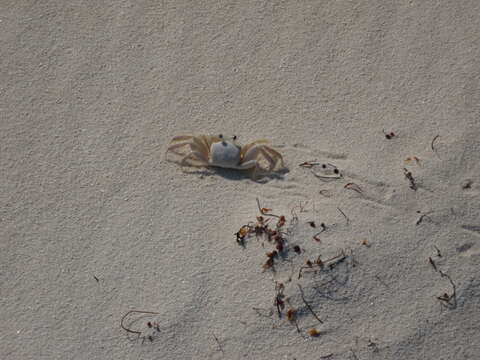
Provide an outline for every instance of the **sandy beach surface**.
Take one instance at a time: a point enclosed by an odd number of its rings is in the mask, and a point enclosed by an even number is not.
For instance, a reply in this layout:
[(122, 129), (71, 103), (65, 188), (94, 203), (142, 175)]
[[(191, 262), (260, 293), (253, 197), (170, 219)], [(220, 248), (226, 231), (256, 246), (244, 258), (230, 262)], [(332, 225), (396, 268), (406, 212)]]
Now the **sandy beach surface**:
[[(22, 1), (0, 3), (0, 359), (480, 359), (480, 1)], [(164, 157), (173, 136), (213, 134), (237, 135), (241, 144), (265, 138), (283, 155), (287, 170), (253, 182), (244, 171), (184, 168)], [(278, 218), (266, 215), (259, 225), (257, 199), (266, 212), (285, 216), (284, 226)], [(245, 223), (253, 227), (240, 245), (235, 235)], [(283, 252), (269, 263), (267, 254), (282, 242)]]

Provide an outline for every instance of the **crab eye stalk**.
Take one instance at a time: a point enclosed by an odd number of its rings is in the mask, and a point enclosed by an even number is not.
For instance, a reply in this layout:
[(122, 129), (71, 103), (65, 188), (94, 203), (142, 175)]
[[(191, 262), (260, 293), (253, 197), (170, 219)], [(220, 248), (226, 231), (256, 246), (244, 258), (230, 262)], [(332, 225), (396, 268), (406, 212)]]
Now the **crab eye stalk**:
[(233, 137), (233, 140), (236, 140), (237, 138), (237, 136), (235, 134)]
[(221, 134), (218, 135), (219, 138), (223, 138), (223, 135)]

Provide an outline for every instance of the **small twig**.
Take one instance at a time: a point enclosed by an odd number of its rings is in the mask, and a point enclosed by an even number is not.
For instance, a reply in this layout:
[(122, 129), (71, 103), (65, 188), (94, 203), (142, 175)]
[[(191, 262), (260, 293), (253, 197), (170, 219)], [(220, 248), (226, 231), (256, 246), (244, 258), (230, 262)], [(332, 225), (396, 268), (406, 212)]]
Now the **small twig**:
[[(442, 301), (443, 301), (449, 305), (444, 305), (446, 306), (452, 308), (450, 309), (455, 309), (457, 305), (456, 292), (456, 286), (455, 284), (449, 275), (439, 270), (439, 274), (440, 273), (442, 277), (446, 277), (449, 281), (453, 289), (453, 291), (452, 295), (445, 294), (436, 298)], [(451, 301), (453, 298), (453, 303), (450, 303), (450, 299)]]
[(318, 242), (321, 242), (321, 238), (320, 240), (319, 235), (323, 232), (327, 230), (327, 229), (326, 225), (322, 222), (320, 225), (320, 226), (322, 229), (322, 230), (313, 235), (313, 239)]
[(434, 153), (435, 151), (435, 154), (438, 155), (436, 156), (440, 158), (437, 152), (434, 147), (434, 143), (440, 136), (441, 135), (436, 135), (433, 139), (431, 143), (431, 148)]
[(424, 218), (426, 218), (430, 220), (432, 222), (434, 221), (427, 215), (433, 213), (431, 212), (428, 213), (422, 214), (418, 220), (417, 219), (416, 224), (417, 226), (421, 224)]
[(269, 213), (267, 209), (261, 207), (260, 202), (258, 198), (256, 198), (257, 203), (258, 207), (259, 210), (261, 214), (265, 216), (269, 216), (273, 217), (280, 218), (280, 216), (273, 214)]
[(333, 353), (329, 353), (329, 354), (321, 356), (320, 355), (320, 359), (327, 359), (333, 356), (334, 355)]
[(320, 163), (319, 162), (311, 161), (306, 161), (298, 165), (301, 167), (310, 168), (311, 168), (316, 165), (320, 165)]
[(410, 188), (415, 191), (419, 188), (417, 186), (415, 180), (413, 177), (412, 173), (405, 168), (404, 167), (404, 171), (405, 177), (409, 180), (410, 184)]
[(426, 213), (422, 213), (421, 211), (417, 211), (418, 214), (421, 214), (421, 215), (417, 221), (416, 222), (417, 227), (419, 225), (423, 222), (424, 219), (428, 219), (431, 223), (433, 223), (437, 225), (440, 225), (432, 219), (429, 215), (430, 215), (434, 213), (439, 211), (430, 211)]
[(157, 312), (142, 311), (136, 310), (130, 310), (122, 317), (120, 326), (126, 331), (130, 333), (132, 333), (140, 335), (142, 333), (139, 331), (133, 330), (126, 327), (125, 327), (123, 323), (126, 317), (130, 314), (134, 313), (149, 314), (160, 314)]
[(435, 271), (438, 271), (437, 267), (434, 261), (430, 256), (429, 258), (429, 263), (431, 264)]
[(285, 303), (283, 299), (285, 296), (283, 293), (284, 289), (284, 285), (281, 283), (276, 283), (275, 287), (276, 293), (277, 291), (275, 298), (274, 303), (277, 309), (277, 312), (280, 319), (281, 317), (283, 308), (285, 307)]
[(311, 307), (305, 299), (303, 290), (300, 284), (297, 284), (299, 288), (301, 295), (301, 297), (304, 303), (309, 310), (316, 319), (322, 324), (323, 324), (323, 322), (315, 313)]
[(299, 280), (302, 276), (302, 273), (303, 269), (311, 269), (313, 265), (308, 265), (310, 266), (304, 266), (300, 267), (298, 277)]
[(354, 183), (348, 183), (343, 187), (346, 189), (350, 189), (355, 191), (359, 193), (359, 194), (363, 194), (363, 192), (360, 187), (360, 186)]
[(298, 325), (298, 323), (296, 319), (293, 320), (293, 321), (296, 327), (298, 333), (301, 333), (301, 331)]
[[(307, 265), (300, 267), (298, 277), (299, 280), (302, 276), (303, 269), (308, 269), (313, 270), (308, 272), (309, 273), (313, 271), (315, 273), (320, 270), (324, 270), (326, 266), (331, 270), (336, 266), (344, 261), (348, 256), (346, 255), (344, 249), (340, 254), (333, 257), (322, 262), (320, 255), (317, 259), (313, 264), (310, 260), (307, 261)], [(352, 263), (353, 268), (357, 264), (353, 256), (353, 252), (350, 248), (353, 265)], [(316, 268), (315, 270), (314, 265)]]
[(351, 221), (350, 220), (344, 212), (338, 207), (337, 206), (337, 210), (345, 217), (347, 224)]
[(438, 247), (434, 245), (434, 249), (435, 248), (437, 252), (437, 256), (441, 258), (442, 256), (442, 255)]
[(318, 242), (321, 242), (320, 238), (319, 237), (319, 236), (324, 230), (321, 231), (313, 235), (313, 239)]
[(427, 216), (428, 215), (422, 214), (418, 220), (416, 222), (417, 227), (423, 220), (423, 218)]
[[(347, 256), (342, 248), (342, 252), (338, 255), (334, 257), (329, 259), (324, 262), (330, 269), (331, 270), (336, 266), (344, 261), (347, 257)], [(353, 251), (351, 251), (351, 255), (353, 258)]]
[(98, 281), (99, 283), (99, 278), (94, 275), (93, 276), (97, 283)]
[(224, 351), (222, 347), (220, 342), (214, 333), (212, 333), (214, 338), (216, 341), (220, 351), (223, 353), (224, 353)]
[(417, 227), (419, 225), (420, 225), (424, 218), (428, 216), (426, 214), (422, 214), (418, 220), (416, 222)]

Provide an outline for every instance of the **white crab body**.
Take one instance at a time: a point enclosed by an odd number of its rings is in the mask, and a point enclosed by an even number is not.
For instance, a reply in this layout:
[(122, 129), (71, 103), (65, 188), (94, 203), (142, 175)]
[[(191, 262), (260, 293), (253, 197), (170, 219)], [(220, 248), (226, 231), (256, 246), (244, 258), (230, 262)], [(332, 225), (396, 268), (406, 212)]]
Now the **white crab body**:
[(209, 165), (216, 166), (224, 168), (237, 168), (240, 163), (241, 159), (241, 147), (237, 145), (230, 141), (223, 141), (217, 142), (211, 144), (210, 148)]
[(277, 167), (284, 168), (282, 155), (272, 148), (267, 140), (259, 140), (242, 146), (236, 143), (236, 136), (228, 138), (221, 135), (213, 136), (201, 135), (197, 136), (186, 135), (174, 137), (167, 151), (178, 156), (174, 161), (178, 161), (183, 166), (188, 166), (207, 167), (211, 166), (224, 168), (244, 170), (245, 169), (253, 169), (252, 176), (254, 179), (258, 170), (268, 173), (275, 171)]

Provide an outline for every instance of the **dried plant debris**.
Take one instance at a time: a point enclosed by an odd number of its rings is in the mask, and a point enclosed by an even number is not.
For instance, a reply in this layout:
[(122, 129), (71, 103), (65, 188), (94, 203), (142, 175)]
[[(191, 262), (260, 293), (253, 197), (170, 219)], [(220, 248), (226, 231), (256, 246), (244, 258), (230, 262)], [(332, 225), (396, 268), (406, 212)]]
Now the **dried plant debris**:
[(363, 192), (359, 185), (356, 184), (352, 182), (348, 183), (344, 186), (345, 189), (349, 189), (358, 192), (359, 194), (363, 194)]
[(405, 168), (404, 169), (403, 168), (405, 177), (408, 179), (408, 180), (410, 184), (410, 188), (415, 191), (419, 188), (418, 187), (416, 181), (413, 176), (411, 171), (410, 171)]
[(297, 284), (300, 291), (301, 297), (305, 305), (312, 314), (319, 322), (319, 323), (323, 324), (323, 322), (317, 315), (313, 310), (309, 303), (305, 300), (304, 292), (303, 289), (300, 284)]
[(348, 216), (339, 208), (337, 208), (337, 209), (345, 219), (346, 221), (347, 226), (350, 222), (350, 220)]
[(285, 307), (285, 300), (284, 302), (285, 296), (283, 292), (284, 292), (285, 287), (283, 283), (277, 283), (275, 284), (275, 288), (276, 294), (274, 300), (274, 306), (275, 306), (277, 310), (278, 316), (280, 319), (282, 316), (282, 312)]
[(317, 162), (315, 160), (311, 161), (306, 161), (298, 165), (301, 167), (307, 168), (311, 168), (317, 165), (319, 165), (322, 163)]
[(412, 163), (412, 161), (415, 161), (418, 166), (421, 166), (421, 163), (419, 158), (415, 156), (411, 156), (413, 157), (407, 157), (404, 161), (405, 164), (408, 165)]
[(416, 224), (417, 226), (421, 224), (424, 220), (425, 219), (429, 220), (430, 222), (434, 223), (434, 222), (429, 215), (435, 212), (433, 211), (432, 211), (425, 213), (420, 212), (422, 211), (417, 211), (417, 213), (421, 215), (416, 222)]
[(312, 337), (317, 337), (321, 335), (321, 332), (315, 328), (312, 328), (308, 330), (308, 334)]
[[(156, 334), (160, 333), (160, 328), (158, 322), (146, 321), (142, 326), (137, 324), (142, 320), (145, 320), (145, 316), (154, 315), (158, 315), (158, 312), (145, 311), (139, 310), (130, 310), (121, 318), (120, 327), (128, 333), (136, 335), (136, 341), (138, 338), (142, 338), (142, 345), (147, 339), (152, 343)], [(141, 316), (129, 321), (129, 325), (125, 325), (129, 317), (134, 314)], [(132, 328), (132, 325), (137, 325), (137, 328)]]
[[(306, 324), (304, 329), (301, 324), (306, 318), (314, 319), (323, 326), (322, 314), (318, 311), (319, 299), (323, 301), (327, 300), (342, 301), (347, 298), (337, 295), (340, 288), (344, 287), (350, 276), (351, 269), (357, 264), (353, 256), (353, 250), (338, 249), (337, 253), (330, 257), (319, 255), (309, 256), (309, 249), (321, 246), (320, 236), (336, 229), (338, 224), (327, 225), (323, 222), (308, 217), (304, 220), (299, 221), (299, 213), (305, 212), (305, 205), (295, 206), (291, 211), (292, 217), (288, 218), (284, 215), (276, 213), (273, 209), (262, 206), (258, 198), (257, 205), (259, 214), (255, 216), (255, 220), (244, 225), (235, 233), (237, 243), (243, 247), (250, 246), (251, 240), (256, 240), (252, 245), (261, 243), (261, 251), (265, 256), (261, 269), (263, 273), (270, 274), (275, 285), (272, 297), (272, 305), (271, 309), (253, 308), (259, 316), (272, 318), (273, 313), (280, 323), (293, 325), (298, 333), (318, 337), (321, 332), (316, 329), (311, 329), (311, 324)], [(338, 217), (343, 216), (348, 226), (349, 218), (339, 209)], [(312, 238), (320, 245), (313, 245)], [(337, 269), (341, 264), (345, 264), (341, 269)]]
[(242, 246), (246, 246), (244, 242), (246, 237), (250, 234), (251, 230), (251, 226), (249, 225), (243, 225), (238, 232), (235, 233), (237, 243)]
[[(306, 265), (301, 267), (298, 274), (298, 279), (302, 278), (304, 273), (312, 273), (312, 272), (316, 274), (319, 270), (332, 270), (339, 264), (343, 262), (347, 259), (347, 255), (343, 249), (340, 254), (330, 259), (323, 261), (319, 255), (316, 260), (312, 262), (311, 260), (306, 260)], [(308, 269), (305, 271), (303, 270)]]
[(439, 137), (440, 139), (440, 135), (436, 135), (433, 139), (431, 143), (431, 147), (432, 151), (436, 154), (438, 158), (440, 158), (437, 152), (437, 151), (434, 146), (435, 142)]
[[(271, 213), (272, 209), (266, 208), (261, 206), (259, 201), (257, 198), (257, 204), (261, 215), (256, 217), (256, 222), (251, 222), (246, 225), (244, 225), (235, 233), (238, 245), (245, 246), (246, 241), (253, 236), (255, 236), (257, 240), (265, 240), (275, 248), (265, 254), (268, 256), (266, 262), (263, 266), (264, 269), (274, 269), (275, 260), (281, 255), (285, 255), (292, 249), (295, 253), (299, 252), (299, 246), (290, 246), (287, 237), (287, 231), (285, 227), (287, 221), (285, 215), (278, 215)], [(266, 217), (271, 217), (268, 219), (264, 218)]]
[(467, 190), (467, 189), (471, 189), (472, 188), (473, 180), (469, 179), (467, 179), (462, 186), (462, 189)]
[(391, 131), (389, 132), (385, 132), (385, 130), (382, 130), (384, 134), (386, 139), (390, 140), (394, 138), (395, 136), (396, 138), (396, 134), (395, 133)]
[[(439, 266), (435, 260), (431, 257), (429, 257), (428, 262), (435, 272), (439, 273), (442, 278), (446, 278), (450, 284), (452, 289), (450, 293), (446, 292), (436, 297), (440, 302), (442, 306), (451, 309), (455, 309), (457, 306), (457, 298), (456, 285), (450, 276), (446, 273), (440, 270)], [(436, 252), (436, 256), (441, 262), (442, 255), (438, 247), (434, 246)]]
[(362, 245), (367, 248), (369, 248), (373, 245), (367, 240), (369, 239), (362, 239), (360, 243)]
[(446, 292), (443, 294), (439, 296), (437, 296), (437, 298), (443, 306), (449, 309), (455, 309), (457, 306), (456, 285), (448, 274), (445, 273), (440, 270), (438, 270), (438, 271), (443, 278), (447, 278), (452, 288), (452, 292), (450, 294)]

